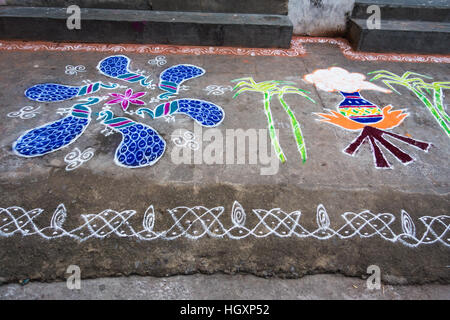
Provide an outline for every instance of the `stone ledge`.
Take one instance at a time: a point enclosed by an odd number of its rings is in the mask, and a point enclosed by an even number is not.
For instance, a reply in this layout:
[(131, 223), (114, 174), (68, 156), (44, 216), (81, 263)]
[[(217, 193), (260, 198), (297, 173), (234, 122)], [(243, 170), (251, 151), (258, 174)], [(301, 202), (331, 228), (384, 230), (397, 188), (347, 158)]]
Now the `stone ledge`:
[(66, 26), (66, 20), (69, 16), (64, 8), (46, 8), (2, 7), (0, 11), (0, 38), (7, 39), (62, 41), (122, 43), (149, 43), (191, 45), (231, 46), (254, 47), (278, 47), (285, 48), (289, 47), (292, 35), (292, 24), (287, 16), (271, 15), (208, 13), (155, 11), (98, 9), (81, 9), (81, 30), (69, 30)]

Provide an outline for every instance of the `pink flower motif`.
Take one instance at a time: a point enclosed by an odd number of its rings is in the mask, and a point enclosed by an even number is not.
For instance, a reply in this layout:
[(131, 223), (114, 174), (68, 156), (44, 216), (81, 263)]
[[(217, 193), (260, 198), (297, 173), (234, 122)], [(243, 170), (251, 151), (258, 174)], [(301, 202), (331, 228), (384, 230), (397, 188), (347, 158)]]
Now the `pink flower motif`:
[(110, 95), (116, 98), (105, 103), (108, 105), (112, 104), (121, 103), (122, 110), (126, 111), (128, 109), (129, 105), (130, 104), (141, 105), (145, 105), (144, 101), (138, 99), (138, 98), (143, 96), (147, 93), (143, 92), (139, 92), (134, 94), (132, 89), (127, 89), (125, 93), (125, 95), (116, 93), (111, 93)]

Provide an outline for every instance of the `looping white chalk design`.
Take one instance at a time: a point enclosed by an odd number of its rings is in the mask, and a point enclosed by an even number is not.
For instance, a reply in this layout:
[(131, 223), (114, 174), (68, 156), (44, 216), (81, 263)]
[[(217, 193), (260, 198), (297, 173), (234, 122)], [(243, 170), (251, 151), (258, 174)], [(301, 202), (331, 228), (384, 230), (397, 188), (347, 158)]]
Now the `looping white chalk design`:
[(67, 65), (65, 68), (65, 73), (69, 75), (75, 75), (79, 72), (85, 72), (86, 70), (85, 66), (81, 65), (75, 66), (71, 65)]
[(159, 67), (160, 67), (166, 64), (167, 62), (166, 57), (164, 56), (158, 56), (153, 59), (151, 59), (147, 62), (151, 65), (155, 65)]
[(13, 118), (17, 117), (23, 120), (33, 118), (38, 114), (41, 112), (36, 111), (40, 109), (40, 107), (39, 105), (36, 109), (32, 106), (26, 106), (17, 111), (11, 112), (7, 114), (7, 117), (11, 117)]
[(178, 147), (184, 147), (188, 148), (192, 150), (198, 150), (199, 148), (199, 143), (196, 141), (197, 139), (194, 133), (190, 131), (185, 131), (182, 136), (180, 129), (180, 133), (172, 136), (172, 142)]
[(326, 230), (329, 228), (330, 224), (330, 220), (327, 212), (326, 211), (326, 210), (322, 204), (320, 204), (317, 209), (317, 212), (316, 217), (317, 223), (321, 230)]
[(333, 238), (348, 239), (355, 237), (364, 238), (378, 237), (389, 242), (402, 244), (409, 247), (414, 247), (439, 243), (450, 248), (450, 216), (445, 215), (435, 216), (424, 216), (419, 218), (425, 229), (421, 236), (416, 235), (415, 227), (412, 218), (402, 209), (401, 216), (403, 232), (398, 234), (392, 230), (391, 226), (395, 219), (395, 215), (388, 213), (375, 214), (365, 210), (359, 213), (347, 212), (341, 215), (345, 222), (340, 228), (331, 228), (328, 212), (321, 203), (317, 208), (317, 219), (318, 227), (311, 232), (300, 224), (301, 212), (297, 211), (287, 213), (278, 208), (269, 210), (257, 209), (252, 210), (253, 215), (249, 217), (239, 202), (235, 201), (229, 219), (222, 218), (224, 211), (222, 206), (209, 209), (203, 206), (189, 207), (182, 206), (167, 210), (173, 220), (173, 224), (167, 230), (155, 231), (156, 217), (153, 205), (149, 206), (145, 213), (141, 227), (133, 227), (128, 220), (136, 214), (136, 210), (127, 210), (120, 212), (108, 209), (96, 214), (81, 215), (84, 221), (82, 225), (71, 230), (66, 230), (63, 226), (67, 218), (67, 212), (64, 205), (60, 204), (55, 211), (48, 227), (39, 228), (33, 220), (45, 210), (39, 208), (28, 211), (20, 207), (0, 208), (0, 237), (8, 237), (18, 233), (27, 236), (36, 235), (48, 240), (63, 237), (70, 237), (79, 241), (85, 241), (91, 238), (103, 238), (113, 235), (120, 237), (130, 237), (142, 240), (151, 240), (158, 239), (173, 240), (183, 237), (191, 239), (199, 239), (205, 236), (217, 238), (243, 239), (249, 237), (264, 238), (269, 236), (307, 238), (326, 240)]
[(56, 110), (56, 114), (61, 115), (66, 115), (71, 113), (72, 108), (59, 108)]
[(245, 225), (246, 215), (246, 214), (244, 210), (240, 204), (236, 201), (235, 201), (233, 205), (231, 218), (234, 225), (239, 227), (243, 227)]
[(409, 215), (406, 211), (402, 210), (401, 221), (402, 219), (402, 229), (404, 232), (406, 234), (412, 237), (415, 237), (415, 225), (413, 221)]
[[(150, 90), (154, 90), (158, 87), (157, 86), (155, 83), (151, 83), (154, 81), (152, 79), (149, 84), (146, 88)], [(154, 99), (153, 96), (152, 99)]]
[(165, 121), (168, 123), (175, 122), (175, 116), (173, 115), (167, 115), (165, 116), (164, 117)]
[(77, 148), (75, 148), (65, 156), (64, 161), (69, 164), (66, 167), (66, 171), (71, 171), (76, 169), (88, 161), (94, 156), (95, 150), (92, 148), (87, 148), (82, 152)]
[(213, 94), (214, 95), (222, 95), (226, 93), (226, 91), (230, 91), (230, 93), (233, 89), (230, 85), (226, 86), (214, 85), (210, 85), (205, 88), (202, 90), (207, 91), (207, 95)]
[(109, 127), (106, 127), (106, 125), (100, 132), (106, 137), (110, 135), (112, 135), (116, 132)]
[(143, 223), (143, 227), (145, 231), (152, 232), (153, 230), (153, 229), (155, 221), (155, 217), (154, 210), (153, 206), (150, 206), (146, 211), (144, 215)]
[(162, 101), (160, 99), (152, 97), (149, 102), (149, 104), (155, 103), (159, 103)]
[(55, 211), (53, 215), (51, 220), (50, 225), (53, 228), (61, 228), (65, 221), (67, 216), (67, 212), (65, 207), (64, 204), (60, 204)]

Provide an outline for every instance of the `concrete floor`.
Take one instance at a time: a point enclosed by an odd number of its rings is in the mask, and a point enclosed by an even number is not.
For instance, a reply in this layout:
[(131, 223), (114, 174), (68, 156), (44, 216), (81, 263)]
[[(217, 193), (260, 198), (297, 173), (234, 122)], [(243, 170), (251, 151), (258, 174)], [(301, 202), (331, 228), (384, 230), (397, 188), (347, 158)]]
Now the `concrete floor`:
[[(0, 224), (5, 236), (0, 237), (0, 276), (11, 282), (29, 278), (32, 282), (63, 280), (68, 265), (79, 265), (85, 278), (113, 277), (122, 275), (169, 276), (198, 273), (238, 273), (295, 278), (314, 273), (337, 273), (358, 278), (364, 275), (368, 265), (380, 266), (384, 283), (403, 284), (450, 283), (450, 245), (448, 211), (450, 200), (449, 139), (423, 104), (405, 88), (398, 88), (401, 94), (364, 90), (363, 97), (382, 107), (391, 104), (397, 109), (408, 109), (410, 116), (391, 132), (433, 144), (428, 153), (398, 141), (399, 146), (416, 160), (408, 165), (400, 164), (390, 153), (385, 152), (394, 169), (376, 170), (370, 147), (365, 144), (353, 158), (341, 151), (356, 138), (359, 133), (317, 121), (317, 113), (335, 108), (343, 100), (339, 93), (323, 91), (303, 80), (303, 76), (316, 70), (336, 66), (366, 75), (371, 71), (385, 69), (401, 75), (408, 70), (431, 76), (434, 81), (449, 81), (449, 64), (348, 60), (336, 46), (322, 44), (306, 45), (308, 54), (300, 57), (166, 54), (167, 64), (161, 67), (147, 63), (157, 55), (128, 53), (132, 70), (144, 69), (156, 85), (163, 69), (181, 63), (199, 65), (207, 71), (204, 76), (184, 82), (189, 91), (180, 91), (178, 98), (197, 98), (212, 102), (222, 107), (227, 116), (217, 129), (224, 137), (229, 129), (267, 129), (262, 93), (247, 92), (234, 99), (230, 90), (222, 95), (209, 95), (205, 89), (210, 85), (231, 86), (233, 79), (252, 76), (256, 81), (275, 80), (293, 81), (297, 87), (308, 90), (316, 104), (298, 95), (285, 95), (300, 123), (308, 151), (308, 160), (302, 164), (287, 113), (275, 98), (271, 106), (287, 161), (282, 164), (275, 158), (279, 170), (273, 175), (261, 175), (262, 163), (237, 164), (237, 154), (232, 157), (233, 164), (175, 163), (172, 156), (182, 149), (173, 143), (171, 136), (180, 129), (195, 131), (194, 120), (184, 115), (177, 115), (175, 122), (129, 115), (134, 120), (150, 125), (164, 137), (167, 143), (166, 153), (154, 166), (136, 169), (115, 166), (114, 156), (122, 134), (102, 135), (104, 126), (94, 118), (84, 134), (68, 148), (35, 158), (20, 157), (12, 152), (12, 144), (25, 131), (62, 118), (56, 110), (73, 106), (76, 99), (55, 103), (39, 103), (26, 99), (23, 91), (36, 83), (51, 82), (80, 86), (84, 80), (114, 82), (148, 94), (143, 98), (151, 108), (157, 106), (149, 100), (162, 92), (157, 88), (145, 88), (101, 75), (95, 68), (99, 61), (112, 54), (107, 52), (0, 51), (0, 93), (2, 124), (0, 128), (0, 208), (11, 208), (16, 224), (12, 235), (9, 216), (1, 217)], [(178, 221), (173, 209), (178, 207), (193, 208), (197, 206), (222, 210), (218, 220), (227, 231), (233, 226), (238, 237), (241, 225), (255, 229), (251, 235), (240, 239), (214, 234), (215, 228), (204, 230), (213, 217), (210, 212), (202, 220), (191, 213)], [(158, 287), (197, 288), (202, 284), (216, 295), (210, 282), (221, 283), (225, 276), (175, 278), (147, 280)], [(277, 297), (278, 291), (298, 282), (299, 288), (310, 288), (308, 280), (269, 280), (247, 277), (249, 286), (267, 284), (271, 289), (267, 297)], [(66, 170), (65, 156), (76, 147), (82, 150), (95, 148), (95, 156), (74, 171)], [(154, 207), (154, 230), (147, 218), (145, 227), (154, 232), (171, 231), (175, 238), (139, 239), (134, 231), (143, 230), (143, 217), (150, 205)], [(289, 225), (277, 227), (271, 217), (282, 217), (301, 210), (296, 229), (297, 235), (288, 236)], [(90, 218), (99, 219), (85, 228), (82, 242), (67, 235), (60, 237), (62, 230), (75, 230)], [(26, 106), (41, 107), (35, 117), (23, 119), (8, 116)], [(114, 280), (105, 294), (114, 294), (116, 285), (133, 286), (136, 277)], [(240, 226), (232, 212), (234, 201), (239, 201), (246, 215)], [(348, 290), (336, 290), (328, 295), (356, 297), (364, 291), (351, 296), (351, 279), (344, 279), (341, 285), (350, 285)], [(102, 212), (123, 220), (120, 229), (104, 223)], [(65, 74), (64, 69), (69, 65), (85, 65), (86, 70), (75, 75)], [(393, 221), (363, 217), (365, 209), (374, 214), (389, 213)], [(33, 223), (19, 221), (23, 211), (29, 212), (36, 207), (43, 210), (31, 211)], [(425, 215), (435, 219), (432, 233), (422, 219)], [(266, 213), (273, 209), (264, 226), (255, 210)], [(182, 291), (173, 290), (181, 297), (195, 295), (195, 290)], [(24, 229), (33, 225), (38, 232), (29, 236)], [(126, 116), (117, 104), (111, 108), (119, 116)], [(393, 289), (391, 297), (407, 293), (402, 289)], [(298, 290), (287, 290), (287, 297), (297, 297)], [(229, 295), (234, 296), (232, 288), (242, 284), (232, 280)], [(92, 107), (93, 114), (101, 110), (102, 103)], [(99, 94), (107, 97), (112, 91), (103, 89)], [(351, 214), (359, 214), (355, 222), (348, 221)], [(316, 296), (326, 296), (327, 285)], [(66, 210), (55, 211), (59, 204), (64, 204)], [(29, 290), (33, 285), (9, 290)], [(311, 234), (301, 238), (303, 229)], [(100, 281), (95, 280), (92, 286), (98, 288)], [(200, 152), (208, 145), (206, 137)], [(103, 230), (110, 230), (110, 235), (102, 235)], [(309, 297), (306, 289), (300, 296)], [(95, 289), (90, 294), (97, 295), (99, 290)]]
[(24, 286), (17, 284), (11, 284), (0, 286), (0, 300), (35, 299), (54, 300), (52, 299), (73, 300), (83, 299), (92, 300), (96, 299), (161, 300), (215, 300), (253, 299), (260, 300), (302, 300), (319, 299), (370, 300), (412, 299), (417, 300), (450, 300), (450, 285), (431, 284), (418, 286), (402, 286), (382, 285), (380, 290), (368, 290), (365, 280), (328, 274), (306, 276), (300, 279), (284, 279), (272, 278), (266, 279), (249, 275), (198, 275), (178, 276), (163, 278), (132, 276), (128, 277), (82, 280), (80, 290), (69, 290), (65, 282), (49, 283), (32, 282)]

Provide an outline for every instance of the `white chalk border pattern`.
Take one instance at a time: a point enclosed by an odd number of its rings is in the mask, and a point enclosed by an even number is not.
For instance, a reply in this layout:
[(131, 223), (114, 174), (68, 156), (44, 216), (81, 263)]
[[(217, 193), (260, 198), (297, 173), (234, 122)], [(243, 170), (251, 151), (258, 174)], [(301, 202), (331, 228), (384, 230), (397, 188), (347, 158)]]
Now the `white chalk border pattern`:
[(64, 229), (63, 225), (67, 217), (67, 211), (64, 204), (60, 204), (54, 212), (49, 226), (40, 229), (33, 220), (45, 210), (38, 208), (28, 211), (20, 207), (15, 206), (6, 208), (0, 208), (0, 237), (7, 237), (17, 234), (25, 236), (38, 236), (49, 240), (64, 237), (70, 237), (81, 242), (93, 238), (103, 238), (113, 235), (124, 238), (135, 238), (141, 240), (153, 240), (157, 239), (172, 240), (180, 238), (198, 239), (208, 236), (214, 238), (228, 238), (237, 240), (249, 237), (262, 238), (273, 236), (284, 238), (292, 237), (303, 238), (314, 238), (320, 240), (327, 240), (332, 238), (347, 239), (355, 237), (366, 238), (377, 237), (393, 243), (400, 243), (409, 247), (416, 247), (422, 245), (440, 243), (450, 248), (450, 216), (446, 215), (420, 217), (419, 220), (425, 228), (423, 235), (416, 235), (416, 228), (414, 222), (406, 211), (401, 210), (401, 221), (402, 233), (397, 233), (392, 230), (391, 226), (396, 217), (390, 213), (381, 213), (375, 214), (366, 209), (359, 213), (347, 212), (341, 215), (346, 223), (337, 229), (330, 228), (330, 219), (325, 208), (321, 203), (317, 208), (316, 219), (318, 228), (312, 232), (306, 229), (300, 224), (301, 212), (297, 211), (287, 213), (278, 208), (269, 210), (257, 209), (251, 210), (257, 222), (252, 227), (246, 226), (247, 214), (239, 202), (235, 201), (231, 213), (231, 227), (226, 228), (221, 220), (224, 210), (222, 206), (209, 209), (203, 206), (189, 207), (182, 206), (167, 210), (175, 223), (168, 229), (163, 231), (155, 231), (155, 223), (156, 219), (153, 204), (146, 211), (139, 231), (129, 224), (129, 219), (136, 214), (136, 210), (127, 210), (120, 212), (108, 209), (96, 214), (85, 214), (81, 216), (84, 221), (82, 225), (71, 230)]

